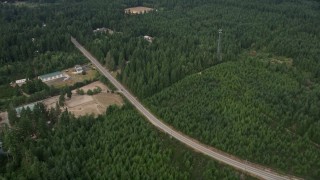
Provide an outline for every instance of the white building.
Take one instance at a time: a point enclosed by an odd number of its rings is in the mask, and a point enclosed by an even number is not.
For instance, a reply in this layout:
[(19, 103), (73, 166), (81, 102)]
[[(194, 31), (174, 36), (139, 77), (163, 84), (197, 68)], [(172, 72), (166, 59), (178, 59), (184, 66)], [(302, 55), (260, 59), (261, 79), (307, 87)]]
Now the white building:
[(16, 80), (15, 83), (16, 84), (19, 86), (20, 86), (26, 83), (27, 79), (19, 79), (21, 80)]
[(73, 68), (75, 68), (76, 74), (79, 74), (83, 72), (84, 71), (82, 67), (83, 66), (77, 65)]
[(92, 31), (95, 33), (107, 33), (111, 35), (115, 32), (114, 31), (110, 29), (103, 27), (102, 28), (98, 28), (95, 30)]
[(38, 78), (42, 80), (42, 82), (45, 82), (61, 78), (62, 78), (66, 77), (60, 72), (56, 72), (52, 73), (44, 75), (39, 76)]

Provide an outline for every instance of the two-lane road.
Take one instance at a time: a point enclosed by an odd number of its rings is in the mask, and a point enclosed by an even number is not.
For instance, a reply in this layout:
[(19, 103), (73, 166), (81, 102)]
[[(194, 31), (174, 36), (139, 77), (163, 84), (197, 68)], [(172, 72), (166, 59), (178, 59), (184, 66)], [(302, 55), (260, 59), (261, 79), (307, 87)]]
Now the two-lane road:
[(124, 86), (117, 81), (89, 52), (82, 46), (72, 37), (71, 38), (72, 42), (98, 69), (132, 104), (140, 113), (146, 117), (148, 121), (158, 128), (165, 132), (174, 138), (186, 145), (196, 150), (221, 162), (231, 166), (237, 169), (259, 178), (263, 179), (278, 180), (294, 179), (296, 178), (287, 176), (279, 174), (273, 171), (267, 170), (266, 169), (251, 163), (246, 163), (246, 161), (239, 160), (231, 157), (223, 153), (216, 151), (211, 148), (207, 147), (207, 146), (196, 141), (190, 137), (179, 132), (165, 124), (157, 118), (140, 103), (130, 92), (126, 90)]

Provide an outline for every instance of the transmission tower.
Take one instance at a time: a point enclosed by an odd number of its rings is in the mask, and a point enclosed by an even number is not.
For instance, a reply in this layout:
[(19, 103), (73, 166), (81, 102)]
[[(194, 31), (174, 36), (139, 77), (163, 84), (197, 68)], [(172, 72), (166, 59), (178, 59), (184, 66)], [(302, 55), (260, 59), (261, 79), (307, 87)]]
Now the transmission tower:
[(217, 51), (217, 57), (219, 62), (223, 61), (222, 60), (221, 49), (221, 41), (222, 29), (219, 29), (218, 33), (219, 32), (218, 44)]

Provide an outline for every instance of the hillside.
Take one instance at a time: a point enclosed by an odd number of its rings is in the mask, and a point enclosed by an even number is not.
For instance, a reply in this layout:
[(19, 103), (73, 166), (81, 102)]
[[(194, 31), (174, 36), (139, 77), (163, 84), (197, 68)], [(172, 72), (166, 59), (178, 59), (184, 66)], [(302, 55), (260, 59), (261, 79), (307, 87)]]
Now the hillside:
[[(123, 85), (162, 119), (170, 125), (202, 142), (244, 159), (271, 167), (284, 173), (292, 174), (310, 179), (320, 179), (320, 60), (320, 4), (318, 0), (150, 0), (32, 0), (14, 3), (5, 3), (0, 2), (0, 111), (11, 111), (11, 115), (15, 114), (12, 108), (58, 95), (63, 96), (65, 92), (89, 83), (85, 81), (70, 87), (43, 86), (37, 76), (59, 71), (63, 71), (88, 62), (70, 42), (70, 36), (74, 37), (90, 51)], [(196, 154), (156, 131), (149, 125), (132, 108), (116, 109), (108, 115), (97, 118), (87, 117), (76, 119), (64, 112), (58, 120), (54, 111), (40, 115), (29, 112), (19, 120), (15, 118), (11, 121), (15, 128), (0, 135), (0, 139), (13, 154), (13, 158), (1, 159), (0, 175), (8, 179), (49, 177), (65, 179), (89, 177), (96, 179), (137, 177), (135, 178), (192, 179), (238, 179), (242, 177), (238, 172), (220, 165)], [(149, 13), (137, 15), (126, 14), (124, 9), (137, 6), (151, 7), (156, 10)], [(223, 29), (221, 44), (223, 62), (218, 62), (217, 53), (218, 29)], [(20, 79), (31, 79), (22, 87), (11, 87), (10, 83)], [(52, 119), (60, 122), (53, 126), (45, 124)], [(150, 36), (153, 41), (147, 41), (144, 36)], [(27, 90), (28, 97), (21, 89)], [(37, 133), (36, 141), (32, 138)]]
[(320, 179), (320, 149), (319, 145), (320, 133), (319, 115), (320, 101), (320, 84), (310, 82), (303, 86), (299, 81), (303, 73), (288, 65), (274, 63), (270, 57), (253, 57), (243, 56), (241, 60), (234, 62), (228, 62), (217, 65), (202, 72), (189, 76), (170, 87), (149, 98), (145, 101), (153, 112), (154, 112), (165, 121), (183, 132), (219, 149), (248, 160), (269, 166), (291, 174), (295, 174), (312, 179)]
[[(0, 156), (0, 176), (9, 179), (19, 179), (23, 178), (32, 179), (73, 179), (78, 178), (83, 179), (130, 179), (134, 178), (139, 179), (158, 179), (220, 179), (224, 178), (231, 179), (238, 179), (245, 176), (240, 173), (233, 170), (229, 167), (223, 166), (201, 155), (195, 153), (178, 144), (173, 140), (159, 132), (149, 124), (130, 107), (127, 106), (121, 109), (114, 107), (108, 110), (108, 115), (95, 119), (91, 116), (84, 117), (76, 119), (66, 112), (62, 112), (61, 118), (52, 120), (55, 124), (49, 127), (41, 126), (47, 120), (43, 118), (49, 114), (54, 118), (53, 114), (57, 115), (56, 111), (52, 109), (51, 113), (44, 111), (42, 106), (38, 106), (33, 112), (29, 111), (22, 112), (22, 117), (18, 120), (16, 125), (17, 129), (5, 133), (4, 138), (4, 147), (11, 147), (11, 156), (7, 159)], [(29, 126), (32, 122), (36, 124), (35, 130)], [(29, 118), (36, 114), (38, 118)], [(37, 136), (32, 135), (34, 132)]]

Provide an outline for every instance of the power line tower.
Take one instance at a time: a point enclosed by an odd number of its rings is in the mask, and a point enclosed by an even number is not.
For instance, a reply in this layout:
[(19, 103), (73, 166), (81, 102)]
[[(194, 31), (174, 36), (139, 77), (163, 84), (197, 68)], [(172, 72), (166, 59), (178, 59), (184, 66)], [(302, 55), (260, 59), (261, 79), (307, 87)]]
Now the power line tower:
[(221, 41), (222, 29), (219, 29), (218, 33), (219, 32), (218, 44), (217, 51), (217, 57), (219, 62), (223, 61), (222, 60), (221, 49)]

